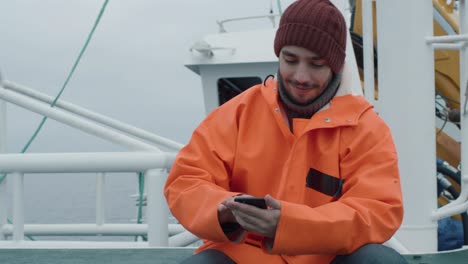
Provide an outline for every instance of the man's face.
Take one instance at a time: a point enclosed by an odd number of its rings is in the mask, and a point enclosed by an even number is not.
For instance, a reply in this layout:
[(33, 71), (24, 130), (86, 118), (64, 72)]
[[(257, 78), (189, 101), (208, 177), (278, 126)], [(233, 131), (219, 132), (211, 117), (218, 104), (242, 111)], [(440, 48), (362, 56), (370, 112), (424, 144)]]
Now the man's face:
[(326, 61), (315, 53), (304, 48), (296, 46), (284, 46), (281, 50), (279, 58), (279, 70), (284, 83), (283, 84), (287, 92), (294, 101), (301, 104), (307, 103), (316, 98), (327, 86), (332, 76), (332, 72)]

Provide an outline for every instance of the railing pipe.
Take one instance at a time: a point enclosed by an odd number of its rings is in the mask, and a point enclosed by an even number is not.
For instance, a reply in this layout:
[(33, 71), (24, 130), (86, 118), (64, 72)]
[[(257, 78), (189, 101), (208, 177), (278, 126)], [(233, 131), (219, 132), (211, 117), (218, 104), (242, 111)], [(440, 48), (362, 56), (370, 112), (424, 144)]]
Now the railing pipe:
[(373, 0), (363, 0), (362, 4), (363, 14), (363, 38), (364, 60), (364, 85), (365, 97), (371, 104), (375, 105), (375, 90), (374, 56), (373, 33), (373, 19), (372, 10)]
[(224, 27), (224, 24), (230, 22), (248, 20), (257, 19), (261, 19), (265, 18), (270, 19), (270, 20), (275, 18), (276, 17), (280, 17), (280, 15), (274, 14), (268, 14), (270, 15), (254, 16), (244, 17), (227, 19), (219, 21), (217, 21), (217, 23), (219, 27), (219, 32), (221, 33), (225, 33), (226, 31)]
[(25, 173), (57, 173), (80, 172), (133, 172), (142, 171), (154, 168), (170, 168), (175, 158), (175, 153), (130, 152), (110, 152), (94, 153), (47, 153), (39, 154), (35, 153), (19, 154), (0, 154), (0, 173), (22, 172)]
[(457, 43), (433, 43), (432, 46), (434, 50), (459, 50), (464, 48), (466, 44), (464, 42), (461, 42)]
[(173, 236), (169, 238), (169, 246), (172, 247), (185, 247), (190, 245), (199, 240), (199, 238), (187, 231), (186, 231), (179, 234)]
[(13, 183), (13, 241), (19, 242), (24, 240), (24, 174), (17, 172), (12, 173)]
[[(90, 224), (24, 224), (24, 234), (34, 236), (93, 236), (100, 234), (107, 236), (123, 236), (146, 235), (148, 232), (148, 224), (112, 224), (106, 223), (102, 225)], [(179, 224), (169, 224), (168, 227), (170, 237), (181, 233), (187, 231), (184, 227)], [(13, 236), (13, 224), (6, 224), (1, 231), (7, 236)]]
[(169, 245), (168, 236), (168, 210), (166, 202), (163, 195), (163, 188), (166, 180), (167, 174), (166, 170), (156, 169), (146, 171), (146, 177), (147, 185), (152, 187), (148, 188), (147, 199), (147, 203), (146, 212), (148, 225), (148, 242), (150, 247), (165, 247)]
[(0, 182), (0, 236), (0, 240), (5, 240), (6, 236), (1, 230), (7, 223), (8, 217), (7, 203), (8, 199), (7, 190), (7, 181), (8, 177), (5, 177), (3, 181)]
[(438, 36), (434, 36), (426, 37), (426, 41), (428, 44), (433, 43), (440, 43), (453, 42), (464, 41), (468, 41), (468, 34), (461, 34), (459, 35), (452, 35)]
[[(97, 122), (140, 138), (163, 146), (173, 150), (178, 150), (183, 147), (183, 144), (176, 142), (154, 134), (139, 128), (129, 125), (117, 120), (89, 110), (73, 104), (63, 100), (58, 100), (55, 106), (86, 118)], [(53, 97), (32, 89), (6, 80), (4, 83), (4, 88), (15, 91), (46, 103), (50, 105), (54, 99)]]
[(98, 226), (102, 226), (104, 224), (105, 220), (105, 196), (104, 198), (105, 190), (105, 173), (98, 173), (96, 177), (96, 223)]
[[(7, 111), (6, 107), (6, 103), (4, 100), (0, 100), (0, 153), (6, 152), (6, 136), (7, 128), (6, 130), (7, 125), (7, 121), (6, 111)], [(4, 89), (3, 84), (4, 86), (4, 82), (2, 79), (1, 72), (0, 74), (0, 89)]]
[[(7, 208), (7, 200), (8, 196), (7, 193), (6, 176), (0, 183), (0, 228), (6, 224), (7, 224), (8, 215)], [(0, 154), (6, 152), (6, 135), (7, 131), (6, 127), (7, 125), (6, 118), (6, 103), (4, 100), (0, 100)], [(0, 89), (4, 89), (4, 82), (2, 78), (1, 71), (0, 73)], [(7, 239), (0, 231), (0, 240)], [(4, 175), (0, 174), (0, 178)]]
[(121, 145), (128, 147), (133, 150), (161, 151), (156, 147), (117, 132), (105, 127), (101, 126), (77, 116), (75, 116), (61, 109), (53, 108), (48, 105), (37, 101), (28, 97), (6, 89), (0, 89), (0, 98), (17, 105), (53, 119), (78, 129), (88, 133)]
[(432, 215), (433, 220), (436, 221), (444, 218), (463, 213), (466, 213), (468, 209), (468, 175), (462, 173), (461, 182), (461, 191), (459, 197), (455, 200), (444, 206), (434, 211)]

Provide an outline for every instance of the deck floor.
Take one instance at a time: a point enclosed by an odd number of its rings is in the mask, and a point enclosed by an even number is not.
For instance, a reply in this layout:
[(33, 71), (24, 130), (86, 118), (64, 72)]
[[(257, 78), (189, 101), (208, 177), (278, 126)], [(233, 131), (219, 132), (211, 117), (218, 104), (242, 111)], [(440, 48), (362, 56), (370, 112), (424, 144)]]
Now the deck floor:
[[(11, 249), (0, 249), (0, 263), (17, 264), (88, 264), (92, 263), (133, 264), (177, 264), (193, 253), (194, 248), (152, 248), (130, 249), (46, 249), (42, 248), (38, 249), (34, 249), (13, 248)], [(421, 255), (404, 255), (410, 264), (464, 264), (468, 263), (468, 250), (445, 253)]]

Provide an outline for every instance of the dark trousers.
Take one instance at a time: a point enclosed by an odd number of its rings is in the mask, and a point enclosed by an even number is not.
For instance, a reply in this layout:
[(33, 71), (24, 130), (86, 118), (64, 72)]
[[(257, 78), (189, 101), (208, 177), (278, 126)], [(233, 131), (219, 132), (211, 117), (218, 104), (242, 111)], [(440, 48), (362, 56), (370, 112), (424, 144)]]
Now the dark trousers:
[[(391, 248), (378, 244), (369, 244), (360, 248), (348, 255), (341, 255), (336, 257), (330, 264), (407, 264), (406, 260), (397, 252)], [(210, 250), (205, 250), (184, 260), (181, 264), (237, 264), (223, 253), (217, 250), (209, 249)]]

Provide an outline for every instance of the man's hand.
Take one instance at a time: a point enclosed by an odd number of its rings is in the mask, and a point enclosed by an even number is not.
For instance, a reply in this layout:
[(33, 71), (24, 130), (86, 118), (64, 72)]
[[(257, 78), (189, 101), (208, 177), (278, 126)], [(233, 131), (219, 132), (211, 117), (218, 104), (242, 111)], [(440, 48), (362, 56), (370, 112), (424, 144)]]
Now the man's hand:
[[(274, 238), (279, 220), (281, 206), (280, 202), (269, 195), (265, 195), (265, 199), (268, 209), (261, 209), (254, 206), (249, 205), (235, 202), (234, 198), (230, 198), (224, 201), (220, 206), (223, 205), (229, 210), (237, 223), (238, 223), (246, 230), (254, 232), (261, 234), (266, 237), (270, 238)], [(219, 206), (217, 211), (220, 212)]]
[(218, 204), (218, 220), (220, 224), (233, 223), (237, 223), (236, 219), (235, 218), (230, 209), (225, 206), (224, 204), (220, 204), (219, 206)]
[(229, 201), (233, 201), (235, 197), (253, 197), (250, 195), (243, 194), (238, 196), (232, 197), (230, 197), (226, 199), (220, 204), (218, 206), (218, 210), (217, 208), (218, 214), (218, 220), (220, 224), (231, 223), (237, 223), (237, 221), (233, 214), (232, 215), (232, 211), (227, 207), (224, 205)]
[[(243, 238), (246, 232), (238, 223), (236, 219), (231, 210), (224, 205), (229, 201), (233, 201), (234, 197), (230, 197), (225, 200), (220, 204), (219, 204), (217, 209), (218, 213), (218, 220), (223, 229), (224, 232), (229, 239), (230, 240), (235, 243), (239, 243)], [(250, 196), (245, 194), (240, 196)]]

